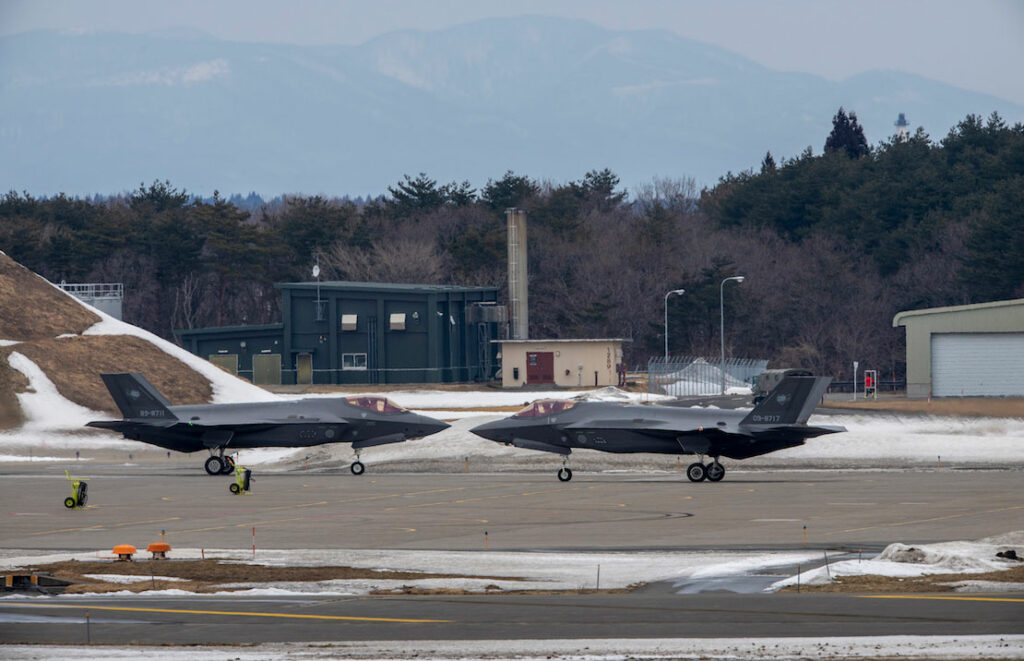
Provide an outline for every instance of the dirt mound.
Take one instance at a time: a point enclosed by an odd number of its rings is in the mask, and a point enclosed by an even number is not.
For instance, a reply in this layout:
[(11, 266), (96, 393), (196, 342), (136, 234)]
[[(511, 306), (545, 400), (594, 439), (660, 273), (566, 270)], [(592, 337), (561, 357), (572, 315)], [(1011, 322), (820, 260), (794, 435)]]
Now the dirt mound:
[(100, 318), (66, 294), (58, 290), (44, 279), (19, 264), (4, 254), (0, 254), (0, 306), (5, 312), (0, 318), (0, 339), (16, 341), (51, 338), (64, 334), (78, 334), (98, 322)]
[(10, 348), (22, 353), (40, 367), (54, 383), (62, 396), (83, 406), (121, 416), (98, 374), (116, 372), (140, 372), (175, 405), (208, 403), (212, 395), (212, 389), (208, 380), (184, 363), (142, 339), (134, 336), (118, 335), (96, 335), (50, 339), (16, 345)]
[(98, 374), (106, 372), (141, 372), (175, 405), (208, 403), (212, 396), (212, 388), (208, 380), (186, 364), (143, 339), (133, 336), (96, 335), (84, 336), (79, 334), (102, 319), (73, 298), (55, 288), (42, 278), (0, 253), (0, 309), (6, 312), (0, 316), (0, 339), (17, 343), (0, 347), (0, 429), (12, 429), (25, 422), (16, 395), (28, 391), (30, 384), (24, 375), (10, 366), (7, 358), (13, 351), (22, 354), (42, 369), (63, 397), (88, 408), (121, 417)]

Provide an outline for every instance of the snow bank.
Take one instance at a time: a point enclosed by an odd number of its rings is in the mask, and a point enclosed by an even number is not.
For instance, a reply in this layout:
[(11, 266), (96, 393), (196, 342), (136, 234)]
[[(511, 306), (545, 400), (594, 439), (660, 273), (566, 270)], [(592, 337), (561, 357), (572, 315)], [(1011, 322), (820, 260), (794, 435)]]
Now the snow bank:
[[(1024, 530), (975, 541), (955, 541), (924, 545), (909, 546), (899, 543), (890, 544), (880, 554), (869, 560), (843, 560), (802, 573), (798, 580), (803, 584), (827, 584), (835, 577), (872, 575), (905, 578), (936, 574), (959, 574), (982, 573), (1005, 570), (1020, 566), (1021, 562), (996, 557), (997, 552), (1013, 549), (1024, 549)], [(792, 576), (772, 584), (766, 591), (774, 591), (797, 583), (798, 577)], [(1010, 589), (1011, 584), (1003, 583), (1004, 589)]]
[(1019, 659), (1024, 657), (1024, 635), (958, 635), (954, 636), (889, 636), (833, 637), (645, 639), (555, 639), (477, 640), (319, 641), (315, 643), (273, 643), (250, 646), (212, 646), (179, 648), (154, 646), (102, 646), (4, 645), (4, 658), (13, 661), (25, 661), (43, 658), (79, 661), (108, 661), (144, 657), (150, 661), (265, 661), (309, 659), (417, 659), (424, 661), (460, 659), (515, 659), (519, 661), (544, 661), (553, 657), (584, 661), (620, 661), (627, 658), (642, 661), (649, 659), (725, 659), (743, 661), (829, 658), (834, 659), (924, 658), (931, 659)]

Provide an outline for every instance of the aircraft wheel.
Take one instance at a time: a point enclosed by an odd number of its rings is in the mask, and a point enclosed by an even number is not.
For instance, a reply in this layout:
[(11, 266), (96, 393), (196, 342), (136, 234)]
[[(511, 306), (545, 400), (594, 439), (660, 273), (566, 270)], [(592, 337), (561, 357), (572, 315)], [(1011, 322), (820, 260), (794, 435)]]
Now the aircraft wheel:
[(686, 473), (689, 480), (693, 482), (699, 482), (704, 480), (707, 476), (707, 471), (704, 465), (700, 463), (694, 463), (689, 465)]
[(717, 461), (708, 463), (705, 467), (706, 471), (706, 480), (713, 482), (717, 482), (722, 480), (725, 474), (725, 468)]
[(211, 456), (206, 461), (204, 465), (206, 472), (210, 475), (217, 475), (223, 473), (224, 464), (221, 458), (216, 456)]
[(572, 469), (565, 467), (558, 470), (557, 476), (559, 480), (565, 482), (572, 480)]
[(78, 504), (81, 507), (85, 507), (87, 503), (88, 498), (87, 494), (83, 491), (80, 496), (80, 498)]
[(233, 473), (235, 468), (235, 464), (234, 459), (229, 456), (225, 456), (221, 458), (223, 466), (220, 473), (225, 475)]
[(351, 464), (350, 468), (351, 472), (355, 475), (362, 475), (365, 471), (365, 467), (363, 463), (359, 461), (356, 461)]
[(75, 499), (71, 497), (67, 497), (64, 501), (64, 503), (65, 507), (71, 509), (75, 507)]
[(229, 489), (232, 494), (237, 494), (240, 492), (240, 488), (238, 484), (237, 483), (233, 483), (229, 485)]

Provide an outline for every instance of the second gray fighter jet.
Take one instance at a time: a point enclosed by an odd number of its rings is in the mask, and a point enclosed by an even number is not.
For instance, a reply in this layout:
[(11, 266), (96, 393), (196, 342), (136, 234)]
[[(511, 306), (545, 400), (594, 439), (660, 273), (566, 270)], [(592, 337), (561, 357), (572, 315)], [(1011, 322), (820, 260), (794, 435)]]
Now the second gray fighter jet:
[[(484, 438), (516, 447), (555, 453), (563, 456), (563, 466), (558, 472), (558, 479), (565, 481), (572, 479), (572, 470), (565, 464), (574, 447), (614, 453), (652, 453), (697, 455), (698, 461), (689, 465), (686, 476), (692, 481), (720, 481), (726, 473), (719, 458), (744, 459), (803, 444), (807, 438), (846, 431), (842, 426), (809, 426), (806, 422), (832, 380), (828, 377), (787, 376), (753, 410), (691, 409), (666, 406), (626, 405), (617, 403), (568, 400), (540, 400), (510, 417), (474, 427), (471, 432)], [(704, 464), (703, 457), (709, 457), (713, 460)]]

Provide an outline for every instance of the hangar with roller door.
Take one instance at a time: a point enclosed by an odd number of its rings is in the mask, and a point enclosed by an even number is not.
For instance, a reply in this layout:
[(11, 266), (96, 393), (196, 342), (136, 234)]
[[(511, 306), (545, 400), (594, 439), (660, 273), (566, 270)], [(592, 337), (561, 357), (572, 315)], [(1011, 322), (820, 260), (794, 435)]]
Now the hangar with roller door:
[(893, 327), (903, 326), (906, 330), (907, 397), (989, 396), (1024, 396), (1024, 298), (979, 304), (934, 308), (899, 312), (893, 319)]

